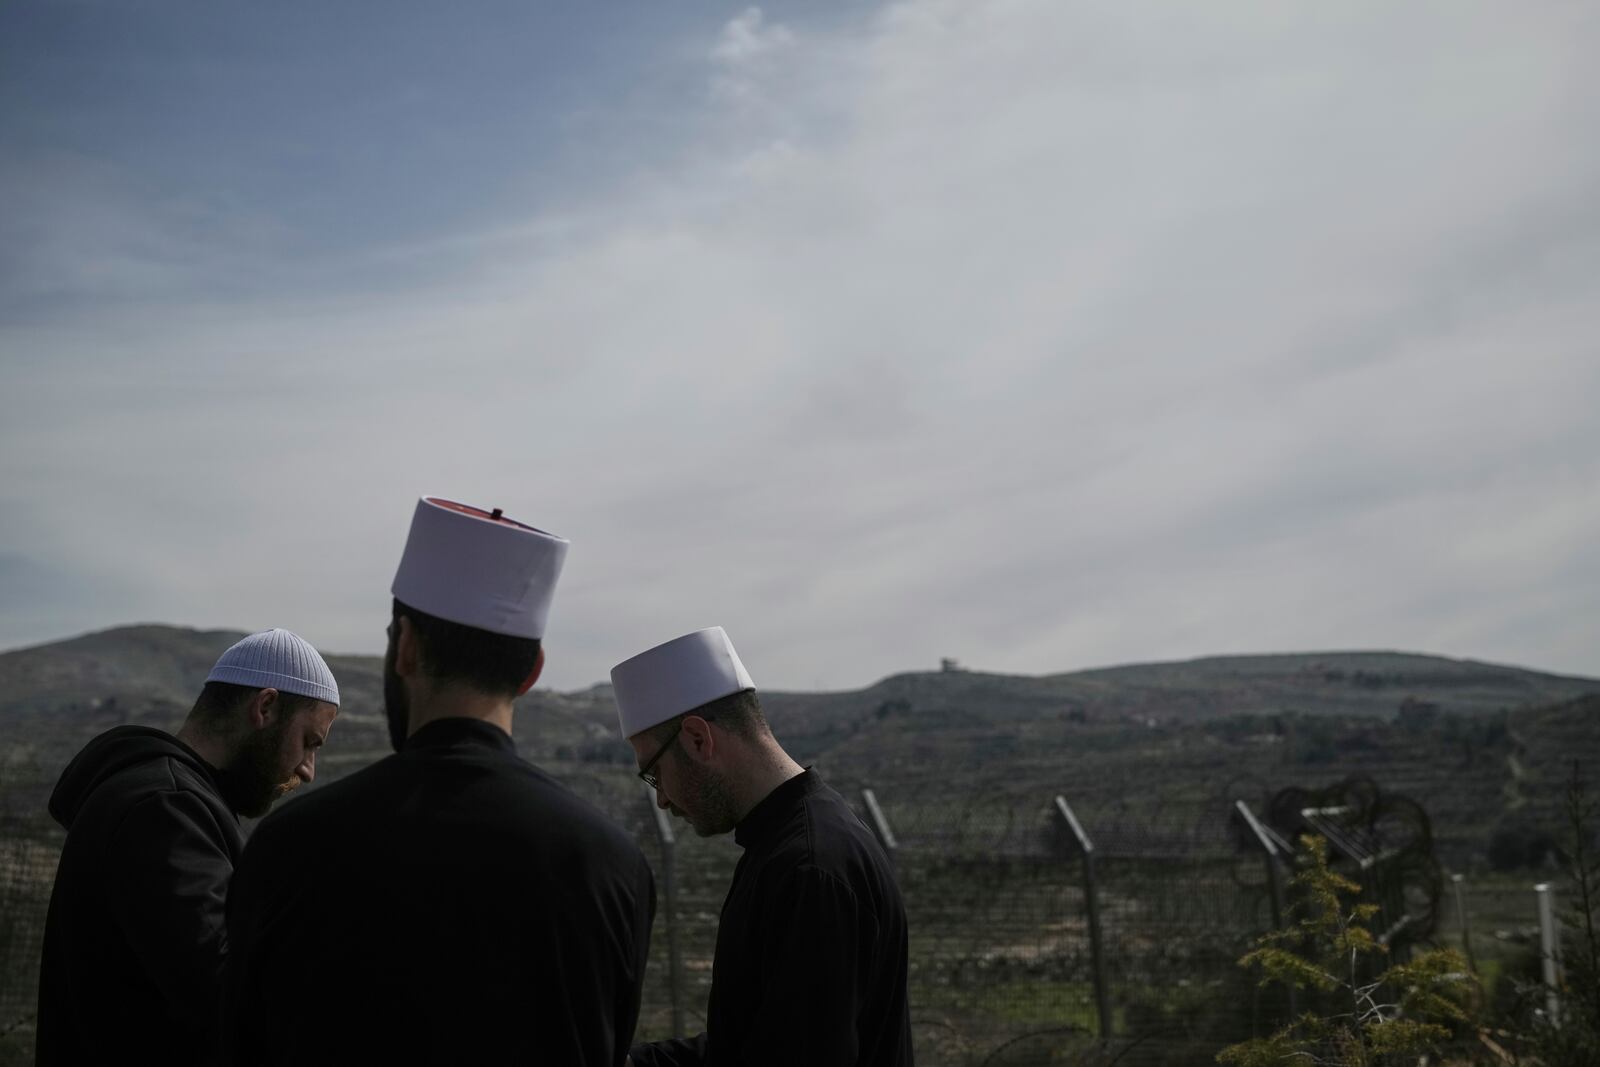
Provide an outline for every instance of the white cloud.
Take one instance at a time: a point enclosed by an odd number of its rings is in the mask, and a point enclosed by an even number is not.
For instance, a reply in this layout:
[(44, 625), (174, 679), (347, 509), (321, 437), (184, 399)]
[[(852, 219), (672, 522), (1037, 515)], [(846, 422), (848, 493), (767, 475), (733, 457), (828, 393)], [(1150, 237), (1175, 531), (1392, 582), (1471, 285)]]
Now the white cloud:
[(772, 76), (775, 61), (795, 44), (795, 34), (782, 23), (768, 23), (759, 7), (749, 7), (724, 25), (711, 53), (714, 69), (712, 85), (716, 95), (723, 100), (747, 106), (753, 103), (765, 80)]
[(732, 67), (746, 66), (793, 43), (795, 37), (786, 26), (779, 24), (766, 24), (762, 11), (757, 7), (750, 7), (726, 23), (712, 51), (713, 58), (721, 64)]
[[(1045, 0), (898, 3), (860, 25), (790, 31), (752, 8), (727, 23), (702, 61), (719, 92), (696, 118), (694, 143), (660, 147), (646, 176), (589, 203), (402, 255), (441, 265), (434, 282), (404, 294), (354, 288), (325, 300), (170, 306), (64, 321), (26, 334), (26, 357), (0, 371), (4, 451), (6, 533), (44, 567), (88, 559), (145, 581), (114, 610), (204, 625), (296, 625), (333, 648), (376, 649), (382, 603), (414, 493), (439, 490), (502, 505), (575, 540), (552, 628), (552, 684), (584, 686), (636, 649), (697, 626), (724, 623), (766, 685), (851, 685), (953, 654), (975, 667), (1032, 672), (1207, 652), (1388, 645), (1600, 673), (1592, 599), (1600, 562), (1600, 430), (1588, 411), (1600, 388), (1600, 215), (1590, 194), (1600, 176), (1595, 27), (1571, 4), (1347, 4), (1312, 12), (1244, 1), (1181, 10)], [(87, 503), (116, 529), (73, 523)]]

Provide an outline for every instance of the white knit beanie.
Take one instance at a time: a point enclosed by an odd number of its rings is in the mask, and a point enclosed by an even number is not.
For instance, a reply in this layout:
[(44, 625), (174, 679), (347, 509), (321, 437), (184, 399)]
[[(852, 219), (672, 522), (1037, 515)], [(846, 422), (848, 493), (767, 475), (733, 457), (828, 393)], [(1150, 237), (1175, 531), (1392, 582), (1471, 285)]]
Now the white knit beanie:
[(245, 638), (231, 647), (219, 659), (205, 680), (235, 684), (257, 689), (269, 688), (338, 705), (340, 700), (337, 682), (324, 660), (311, 645), (290, 631), (272, 628)]

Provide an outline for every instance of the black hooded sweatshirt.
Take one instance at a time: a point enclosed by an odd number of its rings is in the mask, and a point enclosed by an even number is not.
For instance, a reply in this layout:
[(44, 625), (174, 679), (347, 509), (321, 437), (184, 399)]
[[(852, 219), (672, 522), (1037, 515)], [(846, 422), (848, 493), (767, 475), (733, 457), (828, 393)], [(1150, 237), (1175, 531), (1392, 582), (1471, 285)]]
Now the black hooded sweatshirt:
[(66, 767), (50, 799), (49, 812), (68, 832), (50, 903), (43, 949), (37, 1039), (37, 1064), (203, 1063), (214, 1056), (222, 968), (226, 952), (225, 895), (244, 842), (238, 818), (225, 801), (217, 773), (189, 747), (162, 730), (124, 725), (94, 738)]

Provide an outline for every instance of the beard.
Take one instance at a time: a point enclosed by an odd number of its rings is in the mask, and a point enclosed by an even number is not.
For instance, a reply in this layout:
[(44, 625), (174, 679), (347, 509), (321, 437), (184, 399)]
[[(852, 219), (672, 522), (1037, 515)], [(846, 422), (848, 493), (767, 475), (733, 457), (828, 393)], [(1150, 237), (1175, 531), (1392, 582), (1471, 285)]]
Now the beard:
[(385, 712), (390, 740), (394, 751), (401, 752), (409, 732), (409, 701), (405, 687), (395, 669), (396, 641), (391, 637), (385, 654), (383, 687)]
[(728, 786), (722, 778), (691, 760), (674, 753), (682, 773), (684, 798), (688, 806), (677, 809), (687, 819), (697, 835), (701, 837), (715, 836), (731, 832), (739, 821), (738, 813)]
[(218, 770), (217, 774), (224, 799), (235, 813), (251, 818), (258, 818), (266, 814), (276, 800), (290, 792), (299, 781), (292, 773), (287, 781), (278, 780), (277, 766), (281, 757), (283, 742), (289, 723), (285, 718), (274, 727), (254, 733), (244, 743), (227, 766)]

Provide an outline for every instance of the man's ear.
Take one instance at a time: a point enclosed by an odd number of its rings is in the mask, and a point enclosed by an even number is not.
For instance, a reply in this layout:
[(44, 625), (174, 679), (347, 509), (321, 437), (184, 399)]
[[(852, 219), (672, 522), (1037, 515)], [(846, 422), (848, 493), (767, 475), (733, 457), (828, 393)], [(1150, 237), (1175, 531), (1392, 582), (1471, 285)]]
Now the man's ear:
[(247, 705), (247, 718), (251, 730), (259, 730), (275, 722), (282, 711), (283, 703), (281, 696), (277, 690), (269, 687), (258, 690), (250, 699)]
[(695, 762), (706, 763), (715, 758), (718, 739), (707, 720), (697, 715), (688, 715), (682, 721), (680, 736), (680, 746)]
[(418, 673), (420, 654), (416, 632), (411, 619), (403, 614), (395, 619), (397, 626), (395, 671), (400, 677), (409, 679)]
[(529, 691), (535, 683), (540, 675), (545, 664), (545, 651), (541, 643), (533, 668), (517, 690), (515, 696), (520, 697)]

